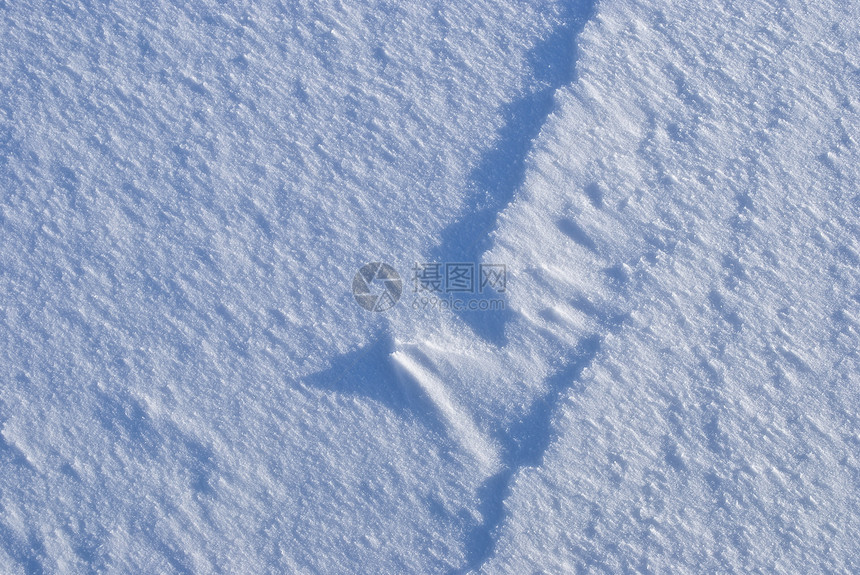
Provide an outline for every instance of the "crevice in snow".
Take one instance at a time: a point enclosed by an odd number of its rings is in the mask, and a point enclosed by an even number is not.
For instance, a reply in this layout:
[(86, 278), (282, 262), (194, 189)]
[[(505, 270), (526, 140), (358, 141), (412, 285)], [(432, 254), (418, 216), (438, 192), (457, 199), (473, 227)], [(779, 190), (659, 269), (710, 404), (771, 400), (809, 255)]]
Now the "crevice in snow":
[(468, 533), (466, 542), (467, 564), (455, 573), (464, 573), (478, 570), (492, 554), (496, 544), (497, 531), (505, 519), (505, 501), (509, 493), (511, 484), (519, 471), (525, 467), (539, 465), (552, 440), (552, 423), (556, 405), (576, 384), (582, 373), (593, 361), (600, 349), (600, 337), (593, 335), (583, 339), (573, 354), (573, 360), (547, 380), (548, 392), (532, 404), (526, 415), (503, 431), (502, 469), (485, 480), (479, 490), (480, 503), (478, 507), (483, 520)]
[[(462, 210), (463, 216), (443, 230), (438, 247), (430, 254), (430, 261), (477, 261), (489, 246), (498, 216), (512, 201), (517, 190), (523, 182), (533, 142), (538, 136), (547, 119), (555, 109), (555, 93), (575, 80), (575, 65), (577, 57), (576, 39), (594, 12), (596, 2), (592, 0), (577, 0), (569, 3), (561, 19), (563, 24), (529, 52), (532, 68), (533, 83), (523, 96), (508, 104), (502, 112), (505, 122), (492, 146), (483, 155), (470, 176), (469, 198)], [(482, 314), (460, 312), (460, 316), (476, 334), (493, 343), (504, 343), (504, 330), (498, 322), (486, 321)], [(498, 314), (503, 323), (510, 318), (510, 314)]]
[(469, 413), (452, 398), (443, 381), (406, 352), (399, 351), (392, 354), (391, 357), (403, 378), (407, 378), (413, 382), (433, 404), (443, 419), (451, 434), (465, 450), (472, 455), (486, 472), (491, 473), (499, 469), (499, 448), (480, 431)]

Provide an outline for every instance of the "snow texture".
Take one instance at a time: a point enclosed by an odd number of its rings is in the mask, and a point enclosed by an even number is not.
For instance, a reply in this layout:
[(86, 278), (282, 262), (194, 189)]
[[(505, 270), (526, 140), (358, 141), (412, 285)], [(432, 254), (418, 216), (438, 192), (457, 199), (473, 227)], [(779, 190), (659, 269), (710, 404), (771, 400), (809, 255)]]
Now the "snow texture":
[[(567, 0), (428, 2), (110, 2), (103, 0), (16, 3), (0, 2), (0, 573), (692, 573), (703, 572), (848, 573), (860, 571), (860, 104), (860, 5), (832, 0), (723, 1)], [(414, 310), (408, 272), (416, 262), (495, 262), (508, 266), (504, 311)], [(383, 314), (362, 310), (349, 292), (356, 269), (380, 260), (404, 274), (403, 300)]]

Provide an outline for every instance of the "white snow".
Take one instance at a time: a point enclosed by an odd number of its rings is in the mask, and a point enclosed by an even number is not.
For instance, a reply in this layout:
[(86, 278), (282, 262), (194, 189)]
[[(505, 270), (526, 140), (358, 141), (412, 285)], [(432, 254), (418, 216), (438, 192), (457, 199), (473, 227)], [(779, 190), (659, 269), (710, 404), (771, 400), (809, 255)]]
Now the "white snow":
[[(2, 573), (78, 572), (257, 573), (855, 572), (860, 568), (860, 420), (860, 184), (860, 47), (858, 6), (833, 0), (721, 2), (673, 1), (386, 2), (81, 2), (0, 3), (0, 564)], [(415, 310), (410, 271), (416, 262), (498, 263), (508, 266), (504, 311)], [(384, 313), (366, 312), (351, 297), (352, 277), (363, 263), (387, 261), (404, 276), (402, 301)]]

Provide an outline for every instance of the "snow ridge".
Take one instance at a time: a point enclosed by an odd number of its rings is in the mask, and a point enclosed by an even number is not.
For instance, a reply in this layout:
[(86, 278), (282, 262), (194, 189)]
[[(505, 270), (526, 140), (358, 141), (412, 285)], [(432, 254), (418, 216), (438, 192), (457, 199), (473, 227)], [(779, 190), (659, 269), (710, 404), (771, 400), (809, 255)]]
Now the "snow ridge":
[[(487, 150), (470, 176), (470, 198), (462, 209), (462, 217), (443, 230), (438, 247), (429, 254), (431, 261), (474, 261), (491, 246), (491, 232), (496, 226), (498, 216), (511, 201), (523, 182), (533, 141), (539, 134), (547, 119), (555, 109), (555, 95), (558, 90), (575, 81), (575, 64), (577, 53), (576, 38), (595, 11), (595, 0), (578, 0), (567, 5), (556, 30), (530, 52), (533, 82), (521, 97), (507, 105), (502, 112), (505, 122), (492, 146)], [(498, 321), (488, 321), (484, 315), (464, 312), (459, 315), (478, 335), (492, 342), (504, 337), (504, 330)], [(501, 312), (498, 316), (502, 322), (511, 316)]]
[(576, 383), (582, 373), (593, 361), (600, 349), (600, 338), (592, 335), (582, 341), (569, 364), (548, 380), (549, 392), (533, 404), (527, 414), (505, 431), (504, 451), (502, 456), (503, 468), (484, 481), (479, 491), (482, 521), (471, 530), (467, 537), (467, 562), (463, 568), (453, 573), (464, 573), (479, 570), (491, 555), (497, 542), (497, 532), (505, 518), (505, 501), (510, 492), (511, 483), (522, 468), (540, 464), (544, 453), (552, 440), (552, 423), (556, 405)]
[(444, 383), (429, 370), (422, 366), (419, 361), (404, 352), (398, 351), (390, 356), (403, 376), (414, 381), (435, 406), (444, 419), (453, 437), (458, 438), (463, 448), (472, 454), (485, 470), (491, 472), (499, 468), (499, 460), (498, 447), (482, 434), (468, 413), (452, 399)]

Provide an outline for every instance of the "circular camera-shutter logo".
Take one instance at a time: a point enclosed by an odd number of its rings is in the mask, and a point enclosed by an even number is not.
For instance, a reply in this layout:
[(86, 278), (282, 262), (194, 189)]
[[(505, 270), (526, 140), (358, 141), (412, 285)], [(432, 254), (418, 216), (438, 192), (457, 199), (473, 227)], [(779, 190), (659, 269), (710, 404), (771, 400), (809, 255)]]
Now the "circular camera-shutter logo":
[(359, 305), (369, 311), (382, 312), (394, 306), (400, 298), (402, 291), (402, 281), (396, 270), (388, 264), (377, 262), (365, 264), (357, 273), (354, 278), (352, 287), (354, 296)]

